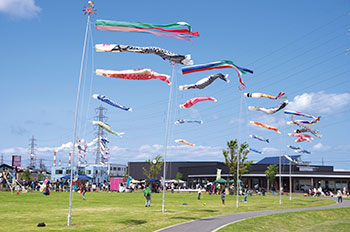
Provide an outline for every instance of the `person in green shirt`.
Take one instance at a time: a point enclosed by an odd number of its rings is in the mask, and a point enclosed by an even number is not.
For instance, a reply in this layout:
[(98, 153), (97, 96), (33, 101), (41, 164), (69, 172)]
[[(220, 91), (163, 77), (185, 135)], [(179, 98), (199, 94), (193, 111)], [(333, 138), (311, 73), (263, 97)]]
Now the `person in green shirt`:
[(150, 207), (151, 205), (151, 190), (148, 185), (147, 186), (144, 191), (145, 203), (145, 207)]

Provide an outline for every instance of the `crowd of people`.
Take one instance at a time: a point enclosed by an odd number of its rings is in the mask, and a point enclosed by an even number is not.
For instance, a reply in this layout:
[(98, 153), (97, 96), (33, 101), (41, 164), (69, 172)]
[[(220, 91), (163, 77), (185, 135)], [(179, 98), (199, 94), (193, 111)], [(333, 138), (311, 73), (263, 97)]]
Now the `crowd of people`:
[(338, 203), (342, 202), (342, 198), (345, 197), (349, 197), (350, 195), (350, 194), (349, 190), (345, 187), (342, 188), (344, 189), (338, 189), (335, 194), (333, 191), (332, 191), (328, 189), (324, 189), (321, 187), (318, 188), (314, 187), (315, 188), (310, 188), (308, 192), (308, 195), (314, 197), (333, 197), (336, 195), (338, 199)]

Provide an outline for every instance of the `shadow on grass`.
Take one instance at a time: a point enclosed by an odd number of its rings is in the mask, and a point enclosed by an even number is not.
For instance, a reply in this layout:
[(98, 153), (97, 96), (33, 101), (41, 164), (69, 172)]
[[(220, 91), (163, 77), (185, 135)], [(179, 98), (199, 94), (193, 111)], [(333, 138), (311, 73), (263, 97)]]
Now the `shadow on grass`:
[(172, 217), (168, 219), (176, 219), (191, 220), (195, 220), (199, 218), (191, 217), (182, 216), (178, 216), (176, 217)]
[(196, 211), (207, 212), (211, 213), (218, 212), (218, 210), (205, 209), (201, 209)]
[(145, 220), (141, 220), (127, 219), (129, 220), (125, 220), (120, 223), (131, 225), (138, 225), (147, 223), (147, 221)]

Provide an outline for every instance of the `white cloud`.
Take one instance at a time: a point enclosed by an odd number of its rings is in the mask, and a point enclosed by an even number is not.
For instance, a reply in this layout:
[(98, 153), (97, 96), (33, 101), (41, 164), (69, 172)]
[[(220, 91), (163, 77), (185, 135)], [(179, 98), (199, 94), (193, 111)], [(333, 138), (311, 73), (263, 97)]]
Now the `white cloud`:
[(194, 119), (202, 118), (201, 117), (199, 110), (192, 108), (190, 108), (190, 117)]
[(276, 148), (270, 147), (264, 147), (262, 150), (263, 154), (266, 155), (278, 155), (280, 154), (280, 150)]
[(22, 18), (29, 18), (37, 16), (38, 14), (41, 10), (42, 9), (35, 4), (35, 0), (1, 0), (0, 3), (0, 12), (8, 14), (15, 17)]
[[(316, 113), (326, 113), (334, 111), (339, 110), (350, 104), (350, 93), (332, 94), (328, 94), (322, 91), (315, 93), (305, 93), (301, 95), (295, 96), (293, 101), (286, 107), (291, 110), (302, 111), (311, 111)], [(304, 112), (307, 113), (309, 112)]]
[(59, 152), (60, 151), (70, 149), (72, 149), (73, 145), (73, 143), (72, 142), (68, 142), (68, 143), (63, 144), (60, 146), (55, 148), (55, 151)]
[(240, 124), (244, 123), (244, 119), (234, 118), (232, 118), (229, 122), (229, 124), (239, 124), (240, 122)]
[(15, 147), (17, 148), (7, 148), (0, 151), (0, 153), (6, 154), (10, 154), (17, 155), (20, 153), (27, 153), (28, 149), (20, 147)]
[(312, 150), (319, 151), (326, 151), (331, 149), (331, 148), (330, 146), (326, 146), (321, 143), (319, 143), (315, 144), (312, 148)]

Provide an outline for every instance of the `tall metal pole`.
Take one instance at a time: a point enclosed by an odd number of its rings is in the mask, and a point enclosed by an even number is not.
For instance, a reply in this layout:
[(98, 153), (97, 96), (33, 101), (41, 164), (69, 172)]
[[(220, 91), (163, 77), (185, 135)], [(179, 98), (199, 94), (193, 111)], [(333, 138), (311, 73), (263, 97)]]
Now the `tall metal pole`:
[(291, 177), (292, 179), (291, 174), (291, 166), (292, 162), (290, 160), (289, 174), (289, 180), (290, 184), (289, 182), (290, 188), (290, 200), (292, 200), (292, 181)]
[[(163, 183), (162, 185), (163, 187), (162, 211), (164, 214), (165, 210), (165, 193), (166, 189), (165, 189), (166, 171), (166, 158), (167, 154), (168, 136), (169, 124), (170, 112), (172, 99), (173, 83), (170, 87), (169, 94), (168, 106), (167, 117), (166, 126), (164, 151), (164, 155), (163, 172)], [(175, 65), (173, 62), (172, 73), (171, 77), (170, 79), (170, 83), (172, 80), (174, 75), (175, 69)]]
[(279, 184), (280, 192), (279, 190), (280, 200), (280, 206), (282, 203), (282, 188), (281, 173), (281, 154), (279, 157)]
[(76, 135), (77, 125), (78, 111), (80, 96), (81, 85), (83, 68), (84, 60), (85, 56), (86, 44), (90, 19), (90, 15), (88, 15), (87, 23), (86, 27), (85, 38), (84, 43), (80, 69), (79, 82), (78, 86), (76, 102), (75, 115), (74, 128), (73, 139), (72, 158), (71, 168), (70, 185), (69, 204), (68, 221), (67, 225), (70, 226), (71, 224), (71, 216), (72, 196), (72, 183), (73, 179), (74, 161), (74, 155), (75, 149)]
[(239, 175), (240, 157), (240, 135), (241, 123), (242, 105), (242, 99), (243, 93), (241, 93), (240, 104), (240, 110), (238, 124), (238, 150), (237, 167), (237, 175), (236, 192), (237, 196), (236, 197), (236, 206), (238, 209), (239, 205)]

